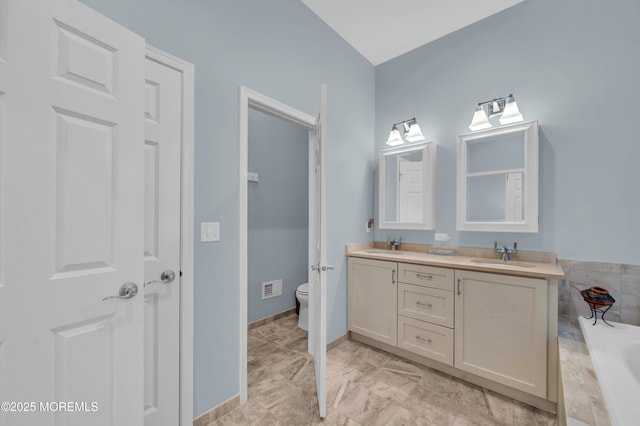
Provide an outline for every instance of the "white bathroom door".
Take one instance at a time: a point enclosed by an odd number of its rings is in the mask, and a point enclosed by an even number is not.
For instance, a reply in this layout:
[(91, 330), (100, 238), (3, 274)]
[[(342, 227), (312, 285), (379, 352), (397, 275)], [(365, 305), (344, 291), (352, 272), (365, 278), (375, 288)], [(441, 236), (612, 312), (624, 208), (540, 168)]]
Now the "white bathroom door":
[(120, 287), (143, 289), (143, 122), (144, 40), (75, 0), (0, 0), (0, 54), (4, 56), (0, 67), (1, 181), (2, 248), (0, 252), (0, 340), (0, 400), (16, 403), (0, 413), (2, 426), (109, 425), (143, 426), (143, 297), (125, 289), (122, 298), (102, 299), (119, 294)]
[(423, 183), (423, 161), (408, 161), (398, 157), (399, 182), (398, 189), (399, 222), (419, 223), (423, 221), (424, 192)]
[(513, 172), (511, 173), (506, 173), (505, 178), (506, 181), (505, 186), (506, 187), (505, 194), (505, 220), (508, 222), (515, 222), (524, 220), (523, 189), (523, 172)]
[(327, 264), (326, 239), (326, 140), (327, 112), (327, 85), (321, 85), (320, 104), (315, 126), (311, 134), (312, 143), (315, 147), (313, 159), (310, 169), (315, 171), (315, 179), (310, 180), (310, 203), (309, 210), (313, 216), (309, 222), (314, 225), (310, 232), (310, 262), (312, 270), (310, 274), (309, 315), (309, 333), (308, 338), (309, 352), (313, 355), (319, 412), (321, 417), (326, 417), (326, 347), (327, 343), (326, 332), (326, 277), (328, 270), (333, 268)]
[(147, 52), (145, 83), (145, 132), (144, 155), (145, 186), (144, 277), (144, 420), (145, 426), (175, 426), (180, 424), (180, 350), (180, 294), (181, 192), (182, 72), (161, 62), (166, 56), (154, 49)]

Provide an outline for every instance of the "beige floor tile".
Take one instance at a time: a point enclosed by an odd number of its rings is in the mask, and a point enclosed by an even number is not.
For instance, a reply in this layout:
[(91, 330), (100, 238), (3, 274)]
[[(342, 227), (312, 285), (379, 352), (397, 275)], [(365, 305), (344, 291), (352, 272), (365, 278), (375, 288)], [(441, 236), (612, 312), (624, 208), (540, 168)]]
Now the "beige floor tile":
[(319, 419), (313, 359), (307, 352), (307, 333), (297, 327), (297, 316), (291, 315), (255, 328), (248, 332), (248, 379), (249, 401), (215, 422), (214, 426), (231, 425), (287, 425), (359, 426), (392, 425), (431, 426), (501, 425), (505, 426), (536, 425), (555, 426), (555, 417), (436, 371), (357, 342), (346, 340), (327, 353), (327, 419)]
[(491, 417), (482, 415), (471, 415), (465, 413), (457, 415), (451, 426), (527, 426), (525, 425), (506, 425)]
[(280, 425), (276, 418), (269, 411), (250, 401), (247, 402), (247, 403), (233, 410), (210, 425), (210, 426), (261, 425)]
[(381, 368), (365, 379), (363, 383), (373, 392), (382, 397), (401, 404), (414, 390), (419, 385), (414, 377)]
[(489, 408), (489, 412), (492, 417), (506, 424), (513, 425), (528, 425), (549, 424), (547, 423), (538, 423), (539, 420), (547, 420), (539, 416), (539, 411), (531, 407), (490, 391), (484, 391)]

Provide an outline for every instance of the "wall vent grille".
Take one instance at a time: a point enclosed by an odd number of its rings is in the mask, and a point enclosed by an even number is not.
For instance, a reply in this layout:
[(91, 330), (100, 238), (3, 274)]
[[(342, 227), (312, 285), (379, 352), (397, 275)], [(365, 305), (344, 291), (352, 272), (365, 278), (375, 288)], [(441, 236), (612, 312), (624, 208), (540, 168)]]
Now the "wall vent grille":
[(262, 283), (262, 300), (282, 295), (282, 285), (283, 283), (281, 279), (279, 280), (268, 281)]

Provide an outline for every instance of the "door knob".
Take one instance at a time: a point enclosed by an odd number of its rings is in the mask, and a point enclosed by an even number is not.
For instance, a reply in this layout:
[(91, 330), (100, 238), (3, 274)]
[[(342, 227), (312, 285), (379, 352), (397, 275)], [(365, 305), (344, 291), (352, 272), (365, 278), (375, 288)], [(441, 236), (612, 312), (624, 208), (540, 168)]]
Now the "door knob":
[(319, 272), (322, 271), (326, 271), (335, 269), (333, 265), (324, 265), (320, 266), (319, 264), (317, 265), (311, 265), (311, 270), (315, 270)]
[(138, 287), (135, 283), (131, 282), (126, 282), (120, 287), (118, 296), (109, 296), (102, 299), (104, 301), (111, 299), (129, 299), (134, 297), (138, 292)]
[(164, 270), (160, 276), (160, 280), (157, 280), (146, 282), (144, 286), (146, 287), (148, 285), (156, 283), (160, 283), (164, 284), (172, 282), (175, 278), (175, 272), (171, 270)]

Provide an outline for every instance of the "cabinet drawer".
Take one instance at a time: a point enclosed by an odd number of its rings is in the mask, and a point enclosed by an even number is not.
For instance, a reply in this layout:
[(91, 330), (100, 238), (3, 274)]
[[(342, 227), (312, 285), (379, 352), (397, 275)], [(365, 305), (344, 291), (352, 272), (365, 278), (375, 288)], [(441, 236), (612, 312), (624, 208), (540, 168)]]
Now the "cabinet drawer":
[(451, 291), (413, 285), (409, 284), (399, 283), (398, 288), (398, 314), (408, 317), (452, 328), (454, 323), (454, 293)]
[(452, 269), (400, 263), (399, 266), (399, 274), (398, 281), (405, 283), (412, 284), (453, 291), (454, 285), (454, 270)]
[(431, 359), (436, 360), (448, 365), (453, 365), (454, 334), (452, 329), (401, 316), (398, 316), (398, 347)]

